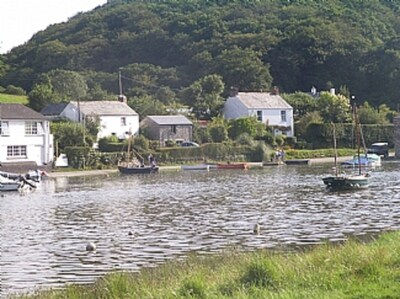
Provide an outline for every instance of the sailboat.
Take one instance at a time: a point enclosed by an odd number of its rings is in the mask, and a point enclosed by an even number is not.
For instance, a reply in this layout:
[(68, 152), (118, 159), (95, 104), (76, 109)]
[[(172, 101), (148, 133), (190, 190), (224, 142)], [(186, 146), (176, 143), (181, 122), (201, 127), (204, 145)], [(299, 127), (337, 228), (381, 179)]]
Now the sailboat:
[[(125, 161), (120, 161), (118, 164), (118, 168), (121, 174), (136, 174), (151, 173), (158, 172), (159, 168), (155, 163), (154, 159), (153, 158), (150, 165), (144, 165), (144, 158), (137, 152), (132, 148), (131, 150), (131, 147), (132, 140), (132, 136), (130, 135), (128, 142), (127, 160)], [(141, 161), (141, 163), (137, 158), (133, 159), (130, 159), (131, 153), (131, 151), (133, 152), (140, 157)]]
[(359, 121), (355, 104), (353, 110), (353, 117), (356, 131), (357, 149), (358, 169), (358, 173), (354, 174), (344, 174), (346, 173), (339, 174), (337, 162), (337, 154), (336, 137), (336, 133), (334, 123), (333, 126), (333, 132), (334, 154), (335, 155), (334, 160), (335, 165), (334, 169), (335, 171), (334, 175), (322, 178), (324, 183), (329, 190), (334, 191), (351, 190), (363, 188), (367, 188), (369, 180), (370, 175), (367, 171), (363, 173), (363, 170), (361, 160), (360, 149), (361, 133)]

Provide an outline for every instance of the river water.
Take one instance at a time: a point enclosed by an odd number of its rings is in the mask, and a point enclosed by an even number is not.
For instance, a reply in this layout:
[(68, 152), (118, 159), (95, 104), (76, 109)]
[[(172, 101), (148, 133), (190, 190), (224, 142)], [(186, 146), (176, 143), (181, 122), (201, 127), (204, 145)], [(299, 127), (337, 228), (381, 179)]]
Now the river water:
[[(152, 175), (68, 178), (46, 179), (40, 188), (30, 193), (0, 193), (0, 297), (22, 292), (31, 292), (40, 288), (62, 287), (69, 283), (89, 283), (108, 272), (122, 270), (138, 271), (144, 267), (153, 267), (167, 260), (181, 258), (193, 251), (203, 254), (211, 254), (232, 249), (247, 250), (316, 244), (328, 241), (340, 241), (352, 236), (360, 236), (398, 229), (400, 225), (400, 163), (387, 161), (382, 167), (373, 171), (369, 189), (353, 192), (334, 193), (326, 191), (321, 178), (330, 172), (329, 165), (263, 167), (257, 170), (239, 171), (233, 170), (202, 172), (191, 171), (163, 172)], [(87, 242), (96, 243), (97, 250), (93, 252), (85, 251)], [(259, 235), (253, 234), (253, 225), (260, 223), (261, 231)]]

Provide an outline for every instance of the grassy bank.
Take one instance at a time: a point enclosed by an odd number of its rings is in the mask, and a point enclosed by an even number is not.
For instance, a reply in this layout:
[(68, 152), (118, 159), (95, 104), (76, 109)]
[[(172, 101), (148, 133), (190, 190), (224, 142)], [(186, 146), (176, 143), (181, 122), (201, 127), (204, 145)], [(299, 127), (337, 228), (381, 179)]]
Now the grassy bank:
[(238, 298), (242, 299), (253, 298), (392, 298), (400, 298), (400, 232), (386, 233), (372, 243), (364, 244), (354, 241), (349, 241), (342, 245), (325, 244), (303, 252), (275, 253), (268, 251), (261, 251), (249, 253), (237, 253), (233, 252), (211, 257), (190, 257), (181, 262), (175, 261), (156, 268), (143, 270), (140, 274), (118, 273), (112, 274), (90, 286), (70, 286), (64, 291), (48, 291), (37, 294), (28, 298), (142, 298)]
[(28, 104), (28, 97), (26, 96), (12, 95), (1, 93), (0, 94), (0, 103), (13, 103), (24, 104), (24, 105)]

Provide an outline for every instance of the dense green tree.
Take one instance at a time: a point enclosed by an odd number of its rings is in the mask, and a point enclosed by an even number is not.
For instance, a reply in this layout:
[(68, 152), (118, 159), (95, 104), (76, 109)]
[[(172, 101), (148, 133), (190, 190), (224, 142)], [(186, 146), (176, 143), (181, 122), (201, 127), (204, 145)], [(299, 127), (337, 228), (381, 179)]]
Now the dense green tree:
[(389, 122), (389, 118), (392, 113), (391, 114), (392, 111), (386, 105), (382, 105), (377, 109), (374, 108), (370, 106), (368, 102), (364, 102), (358, 109), (358, 114), (359, 120), (361, 124), (388, 124)]
[(51, 103), (54, 103), (62, 101), (54, 95), (52, 86), (49, 80), (46, 82), (35, 84), (32, 90), (28, 95), (29, 106), (33, 109), (37, 111), (39, 111), (47, 105)]
[(265, 125), (260, 122), (254, 117), (244, 117), (240, 118), (231, 120), (230, 126), (229, 129), (229, 137), (234, 140), (235, 139), (239, 136), (244, 133), (246, 133), (253, 137), (259, 136), (263, 136), (266, 131)]
[(164, 115), (168, 114), (168, 113), (164, 105), (159, 101), (153, 97), (149, 96), (143, 96), (141, 97), (135, 97), (131, 99), (128, 100), (128, 105), (133, 109), (139, 114), (141, 120), (145, 118), (148, 115)]
[(216, 61), (215, 72), (221, 75), (227, 87), (233, 86), (238, 88), (242, 91), (262, 91), (269, 90), (271, 86), (272, 78), (268, 70), (269, 66), (268, 65), (264, 65), (260, 58), (262, 54), (250, 49), (242, 49), (238, 47), (234, 47), (233, 49), (225, 50), (215, 59)]
[(93, 140), (89, 133), (82, 124), (78, 123), (70, 122), (59, 122), (57, 123), (52, 123), (51, 131), (54, 136), (54, 141), (60, 149), (64, 149), (67, 146), (83, 146), (85, 145), (90, 146), (93, 144)]
[(197, 118), (206, 119), (210, 119), (213, 117), (218, 115), (223, 103), (223, 99), (221, 95), (224, 89), (224, 84), (221, 77), (217, 75), (208, 75), (194, 82), (191, 86), (187, 88), (183, 91), (181, 96), (192, 109)]
[[(102, 96), (118, 94), (118, 69), (123, 68), (123, 92), (130, 98), (148, 96), (154, 97), (164, 103), (167, 98), (160, 90), (168, 88), (175, 93), (190, 86), (193, 82), (212, 74), (221, 75), (226, 91), (233, 85), (244, 91), (268, 90), (272, 83), (287, 93), (309, 90), (312, 85), (323, 91), (332, 86), (344, 86), (361, 101), (367, 101), (374, 107), (384, 104), (393, 109), (397, 108), (398, 101), (400, 73), (398, 69), (400, 53), (399, 35), (400, 31), (399, 4), (395, 1), (306, 0), (298, 1), (203, 1), (149, 0), (145, 1), (112, 1), (87, 13), (80, 13), (63, 23), (52, 25), (36, 34), (26, 43), (0, 57), (0, 85), (4, 87), (11, 84), (22, 88), (28, 92), (32, 91), (41, 75), (55, 69), (63, 69), (84, 74), (89, 88), (89, 94)], [(185, 102), (185, 98), (177, 96), (176, 101)], [(350, 93), (341, 93), (348, 98)]]
[(334, 123), (348, 122), (351, 118), (350, 100), (342, 95), (336, 95), (329, 92), (321, 92), (320, 96), (317, 101), (317, 108), (324, 122), (329, 123), (333, 122)]
[(295, 118), (298, 119), (302, 117), (311, 112), (315, 111), (317, 106), (317, 99), (312, 96), (309, 94), (302, 92), (296, 92), (292, 94), (282, 94), (282, 96), (288, 104), (292, 106), (293, 108), (293, 113)]
[(86, 95), (88, 88), (84, 77), (77, 72), (56, 69), (48, 73), (49, 80), (53, 89), (53, 93), (64, 101), (69, 101), (74, 100), (83, 99)]

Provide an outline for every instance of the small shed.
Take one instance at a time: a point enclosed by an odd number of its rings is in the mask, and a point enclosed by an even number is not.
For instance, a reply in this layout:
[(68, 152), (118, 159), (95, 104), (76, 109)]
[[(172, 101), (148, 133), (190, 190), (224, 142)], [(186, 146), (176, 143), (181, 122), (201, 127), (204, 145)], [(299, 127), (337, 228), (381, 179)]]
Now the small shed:
[(193, 129), (193, 123), (186, 117), (182, 115), (151, 115), (153, 116), (148, 116), (142, 120), (140, 124), (140, 128), (144, 135), (150, 139), (159, 141), (160, 146), (165, 146), (167, 141), (173, 141), (179, 144), (185, 141), (192, 141)]

